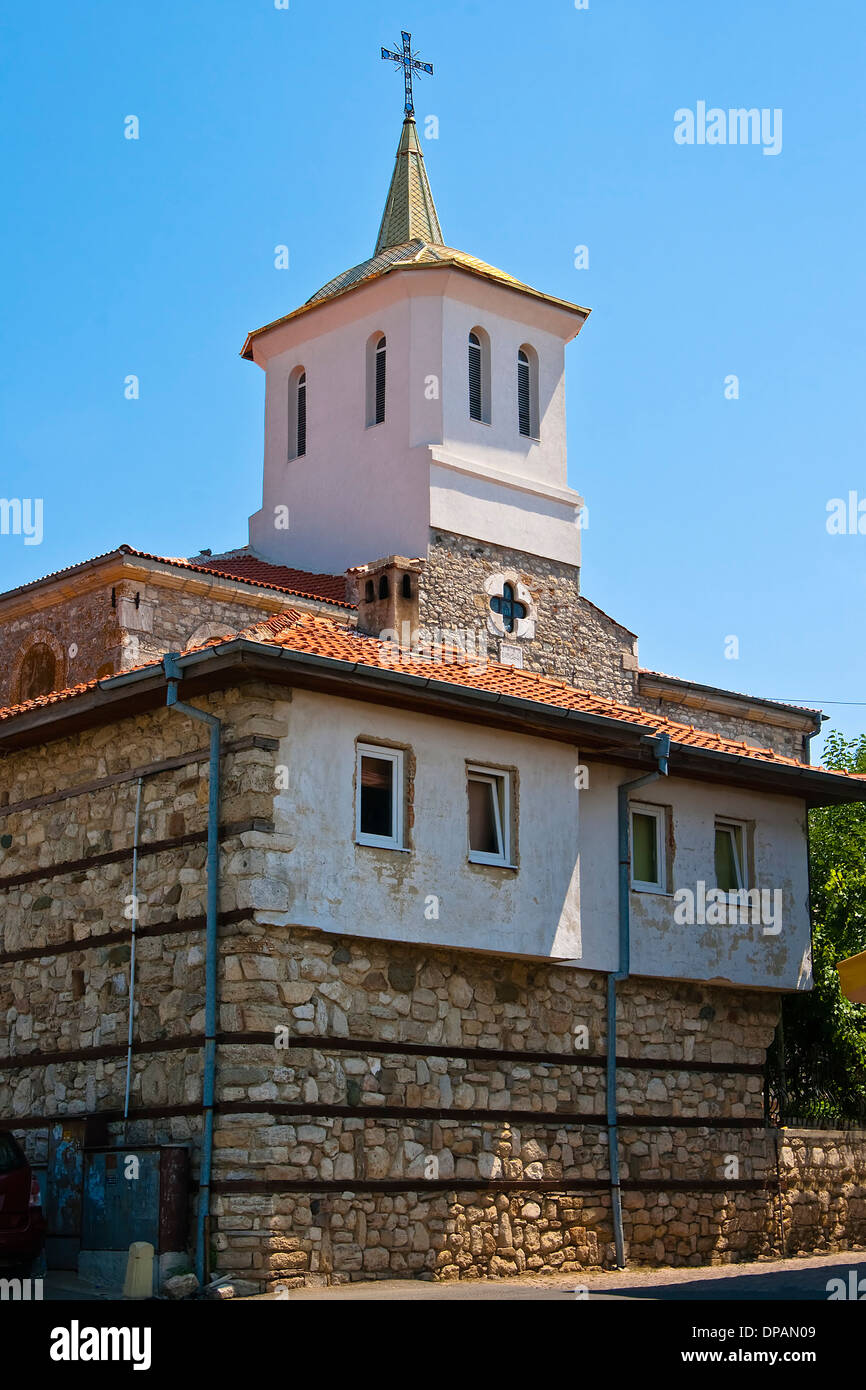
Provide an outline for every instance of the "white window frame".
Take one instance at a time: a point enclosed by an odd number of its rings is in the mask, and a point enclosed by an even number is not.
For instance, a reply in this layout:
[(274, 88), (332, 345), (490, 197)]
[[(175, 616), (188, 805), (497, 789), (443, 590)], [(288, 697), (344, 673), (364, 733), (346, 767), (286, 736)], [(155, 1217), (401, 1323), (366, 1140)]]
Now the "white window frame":
[[(646, 892), (667, 893), (666, 835), (667, 817), (666, 808), (656, 805), (632, 802), (629, 807), (629, 817), (630, 881), (632, 890)], [(635, 813), (655, 819), (656, 829), (656, 851), (659, 881), (651, 882), (637, 879), (634, 874), (634, 827), (633, 820)]]
[[(501, 853), (496, 854), (472, 849), (470, 840), (468, 856), (471, 863), (510, 867), (514, 867), (511, 861), (511, 842), (512, 838), (511, 809), (512, 800), (511, 785), (512, 774), (507, 770), (492, 768), (483, 765), (467, 764), (467, 838), (469, 838), (469, 782), (476, 781), (492, 785), (494, 789), (494, 811)], [(502, 790), (501, 802), (497, 789), (501, 784)]]
[[(404, 850), (404, 750), (359, 742), (356, 747), (356, 791), (355, 832), (356, 844), (396, 850)], [(361, 830), (362, 796), (362, 757), (368, 757), (391, 763), (393, 767), (392, 780), (392, 822), (394, 833), (391, 837), (374, 835)]]
[(715, 880), (715, 840), (716, 834), (719, 830), (740, 831), (741, 852), (738, 852), (736, 836), (732, 836), (735, 863), (738, 870), (739, 883), (736, 889), (721, 890), (716, 883), (717, 890), (726, 893), (729, 897), (748, 890), (749, 882), (749, 859), (748, 828), (747, 823), (734, 818), (717, 815), (714, 820), (713, 857), (713, 876)]

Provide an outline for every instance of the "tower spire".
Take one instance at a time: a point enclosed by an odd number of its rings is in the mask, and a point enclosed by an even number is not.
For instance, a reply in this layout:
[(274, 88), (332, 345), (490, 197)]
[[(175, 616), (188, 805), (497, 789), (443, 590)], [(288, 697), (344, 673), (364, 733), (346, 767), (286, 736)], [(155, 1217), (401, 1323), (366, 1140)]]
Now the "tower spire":
[(388, 249), (416, 239), (439, 245), (444, 242), (435, 205), (426, 170), (422, 148), (413, 116), (405, 115), (391, 182), (384, 210), (374, 254), (378, 255)]
[(424, 163), (424, 158), (414, 118), (413, 74), (433, 76), (433, 64), (421, 62), (411, 48), (411, 32), (401, 31), (402, 49), (398, 51), (381, 48), (381, 57), (403, 70), (405, 94), (404, 110), (405, 116), (391, 182), (374, 253), (377, 257), (385, 250), (416, 240), (442, 245), (442, 234)]

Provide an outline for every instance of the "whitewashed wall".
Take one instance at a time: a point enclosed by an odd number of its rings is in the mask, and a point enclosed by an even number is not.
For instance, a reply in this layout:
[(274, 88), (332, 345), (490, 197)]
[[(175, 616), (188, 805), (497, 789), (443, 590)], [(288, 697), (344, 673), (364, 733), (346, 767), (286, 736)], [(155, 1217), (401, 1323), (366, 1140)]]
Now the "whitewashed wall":
[[(269, 855), (269, 874), (286, 889), (285, 906), (272, 919), (345, 934), (567, 960), (585, 969), (610, 970), (618, 966), (616, 786), (632, 772), (590, 762), (588, 790), (575, 790), (578, 751), (570, 745), (297, 690), (289, 708), (289, 734), (279, 753), (290, 780), (276, 801), (277, 834), (290, 849)], [(803, 805), (795, 799), (764, 796), (671, 777), (644, 789), (639, 798), (672, 807), (674, 841), (671, 888), (714, 882), (714, 825), (716, 814), (754, 821), (756, 885), (783, 889), (783, 929), (778, 936), (763, 935), (760, 927), (675, 926), (672, 894), (631, 893), (633, 973), (776, 988), (805, 987), (803, 962), (810, 946)], [(409, 854), (354, 845), (355, 744), (358, 739), (406, 744), (414, 756), (413, 823)], [(518, 871), (468, 864), (465, 760), (518, 769)], [(431, 897), (438, 898), (438, 919), (424, 916)]]
[[(564, 388), (564, 341), (574, 333), (574, 317), (516, 293), (457, 272), (399, 272), (276, 328), (255, 343), (256, 361), (267, 369), (263, 508), (250, 519), (250, 545), (266, 559), (331, 573), (394, 553), (425, 557), (430, 525), (579, 564), (578, 495), (566, 487)], [(476, 323), (485, 327), (491, 339), (493, 418), (489, 426), (468, 419), (468, 333)], [(540, 443), (519, 436), (516, 407), (516, 356), (522, 342), (532, 343), (538, 354), (542, 422)], [(366, 342), (378, 330), (387, 337), (386, 421), (378, 426), (366, 426)], [(307, 453), (302, 459), (288, 460), (288, 379), (299, 365), (307, 374)], [(274, 508), (289, 506), (290, 529), (274, 528)]]
[[(673, 834), (669, 893), (631, 892), (631, 965), (632, 973), (780, 988), (808, 988), (810, 942), (805, 807), (797, 798), (773, 796), (670, 776), (659, 779), (634, 793), (634, 801), (669, 807)], [(715, 883), (714, 850), (716, 817), (753, 822), (754, 866), (753, 886), (782, 891), (782, 929), (778, 935), (765, 935), (760, 925), (724, 926), (675, 924), (673, 892), (682, 887), (695, 890), (699, 879), (711, 888)], [(617, 786), (635, 776), (633, 771), (600, 764), (589, 764), (589, 787), (581, 793), (581, 884), (583, 937), (602, 946), (603, 958), (585, 963), (609, 968), (617, 959), (610, 935), (617, 923)]]
[[(296, 846), (287, 854), (273, 854), (272, 871), (289, 886), (288, 914), (279, 919), (336, 932), (518, 954), (568, 958), (580, 952), (579, 893), (573, 849), (578, 837), (578, 796), (574, 789), (575, 750), (568, 746), (356, 702), (295, 691), (289, 710), (289, 735), (278, 755), (288, 769), (288, 787), (276, 796), (276, 829)], [(355, 743), (388, 740), (411, 746), (416, 761), (410, 853), (354, 845)], [(466, 760), (518, 767), (518, 870), (469, 864)], [(439, 898), (439, 920), (425, 918), (426, 899)], [(533, 831), (542, 824), (549, 828), (544, 836)]]

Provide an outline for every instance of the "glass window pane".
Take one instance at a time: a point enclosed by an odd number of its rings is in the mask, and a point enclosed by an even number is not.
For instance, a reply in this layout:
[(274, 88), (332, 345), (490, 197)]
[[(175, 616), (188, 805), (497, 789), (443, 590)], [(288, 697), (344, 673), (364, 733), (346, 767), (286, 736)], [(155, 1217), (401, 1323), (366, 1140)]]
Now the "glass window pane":
[(492, 782), (469, 779), (469, 823), (470, 849), (476, 852), (494, 854), (501, 854), (502, 850), (498, 839), (494, 804), (495, 788)]
[(361, 762), (361, 812), (360, 821), (362, 833), (389, 838), (393, 837), (393, 784), (394, 764), (389, 760), (362, 755)]
[(635, 812), (632, 817), (632, 848), (633, 880), (648, 883), (658, 883), (657, 821), (653, 815)]
[(717, 826), (715, 834), (715, 863), (716, 881), (718, 888), (724, 891), (735, 891), (741, 887), (741, 875), (738, 871), (742, 863), (740, 827), (726, 826)]

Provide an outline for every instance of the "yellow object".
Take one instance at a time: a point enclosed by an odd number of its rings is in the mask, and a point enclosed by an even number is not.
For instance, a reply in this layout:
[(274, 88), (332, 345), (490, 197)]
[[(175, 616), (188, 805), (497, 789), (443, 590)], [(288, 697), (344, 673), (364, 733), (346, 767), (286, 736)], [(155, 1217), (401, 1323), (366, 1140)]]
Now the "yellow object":
[(836, 967), (840, 977), (841, 990), (851, 1002), (866, 1003), (866, 951), (838, 962)]
[(153, 1277), (154, 1247), (148, 1242), (135, 1242), (130, 1245), (123, 1296), (130, 1299), (141, 1299), (153, 1297)]

